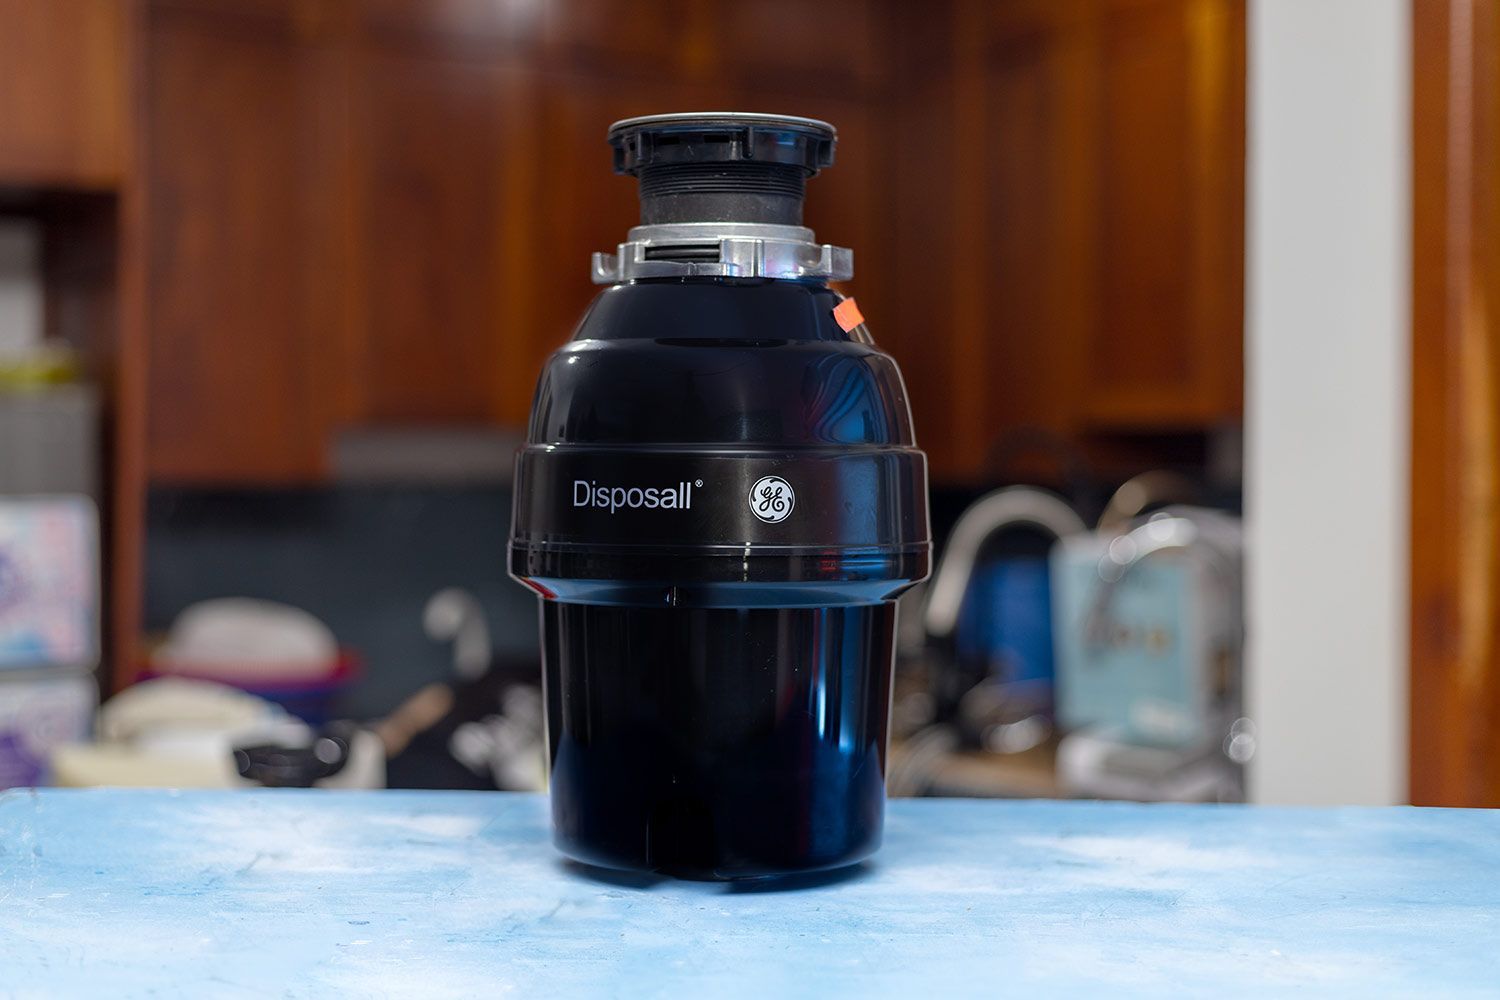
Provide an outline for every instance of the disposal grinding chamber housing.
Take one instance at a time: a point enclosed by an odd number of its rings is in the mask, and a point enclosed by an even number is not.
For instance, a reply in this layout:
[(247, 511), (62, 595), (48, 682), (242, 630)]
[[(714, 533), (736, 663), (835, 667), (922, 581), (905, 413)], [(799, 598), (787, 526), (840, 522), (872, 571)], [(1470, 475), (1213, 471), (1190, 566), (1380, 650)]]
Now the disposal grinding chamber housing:
[(929, 572), (925, 458), (915, 444), (902, 378), (893, 360), (875, 347), (856, 311), (825, 283), (852, 276), (850, 251), (817, 243), (800, 221), (805, 180), (832, 162), (836, 133), (827, 123), (781, 116), (717, 113), (647, 117), (617, 122), (609, 131), (617, 171), (638, 177), (642, 220), (614, 255), (595, 255), (599, 293), (570, 341), (548, 359), (537, 386), (528, 437), (517, 462), (510, 573), (540, 594), (552, 807), (556, 843), (571, 858), (603, 866), (708, 878), (754, 877), (830, 868), (857, 862), (878, 847), (883, 817), (885, 751), (894, 645), (895, 597)]

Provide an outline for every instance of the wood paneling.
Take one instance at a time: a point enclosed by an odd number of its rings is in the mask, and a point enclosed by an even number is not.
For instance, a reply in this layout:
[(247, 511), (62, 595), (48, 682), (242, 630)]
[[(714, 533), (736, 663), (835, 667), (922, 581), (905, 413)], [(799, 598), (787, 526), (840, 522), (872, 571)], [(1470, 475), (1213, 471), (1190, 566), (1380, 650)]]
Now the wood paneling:
[[(165, 326), (153, 343), (152, 471), (162, 479), (317, 480), (330, 434), (353, 422), (524, 422), (535, 372), (590, 300), (589, 253), (612, 248), (637, 219), (632, 181), (609, 176), (604, 130), (613, 119), (675, 108), (773, 110), (826, 118), (840, 127), (839, 163), (810, 185), (807, 219), (821, 238), (856, 250), (856, 292), (877, 336), (906, 369), (919, 433), (939, 479), (980, 479), (995, 440), (1019, 427), (1040, 427), (1068, 441), (1141, 432), (1202, 431), (1238, 417), (1243, 109), (1243, 7), (1240, 0), (957, 0), (918, 6), (862, 0), (748, 5), (716, 0), (625, 7), (610, 0), (421, 4), (395, 0), (155, 0), (166, 64), (152, 68), (153, 297)], [(257, 384), (278, 407), (261, 421), (240, 420)], [(262, 151), (264, 167), (235, 166)]]
[[(245, 1), (220, 8), (190, 0), (159, 0), (155, 7), (150, 125), (154, 193), (152, 295), (160, 331), (153, 339), (151, 448), (153, 477), (181, 481), (306, 481), (321, 478), (328, 439), (340, 426), (362, 423), (523, 423), (540, 363), (567, 335), (590, 297), (589, 254), (614, 247), (637, 218), (633, 181), (611, 176), (604, 127), (617, 118), (675, 108), (768, 107), (829, 116), (843, 128), (845, 168), (816, 186), (810, 220), (861, 250), (861, 277), (881, 275), (880, 255), (893, 242), (874, 101), (835, 96), (808, 81), (818, 59), (797, 48), (771, 58), (737, 43), (729, 8), (663, 4), (619, 18), (619, 5), (582, 2), (524, 11), (521, 5)], [(826, 39), (846, 16), (861, 40), (873, 31), (874, 7), (846, 2), (808, 19)], [(838, 59), (843, 86), (881, 75), (871, 67), (880, 48), (863, 44)], [(242, 419), (254, 396), (275, 407), (257, 420)], [(763, 74), (771, 74), (769, 87), (743, 83)], [(878, 308), (885, 290), (865, 297)]]
[(335, 41), (303, 37), (296, 23), (206, 16), (169, 7), (157, 9), (150, 20), (147, 96), (150, 219), (148, 288), (150, 300), (148, 450), (151, 476), (163, 480), (281, 482), (313, 478), (321, 469), (326, 436), (322, 352), (338, 338), (338, 306), (347, 272), (341, 260), (339, 199), (338, 146), (343, 139), (327, 112), (345, 102)]
[(383, 46), (419, 48), (431, 53), (480, 59), (521, 51), (535, 45), (542, 32), (545, 11), (550, 5), (532, 0), (444, 0), (440, 4), (424, 0), (358, 0), (350, 6), (349, 0), (339, 1), (351, 10), (351, 16), (362, 36)]
[(959, 111), (970, 119), (959, 128), (961, 168), (966, 182), (955, 207), (965, 249), (955, 296), (961, 312), (957, 365), (961, 407), (956, 423), (960, 473), (973, 475), (983, 468), (994, 442), (1014, 427), (1041, 426), (1067, 434), (1075, 431), (1082, 348), (1092, 316), (1091, 257), (1094, 247), (1086, 228), (1095, 221), (1092, 142), (1096, 119), (1090, 99), (1096, 77), (1094, 25), (1072, 10), (1033, 4), (1003, 13), (972, 7), (975, 22), (960, 33), (972, 39)]
[[(892, 159), (887, 181), (894, 190), (882, 211), (894, 227), (893, 251), (885, 261), (888, 312), (869, 314), (876, 341), (893, 352), (907, 382), (917, 440), (928, 455), (932, 470), (940, 473), (958, 467), (952, 365), (960, 329), (955, 320), (953, 289), (957, 249), (953, 225), (959, 186), (953, 68), (958, 56), (958, 26), (948, 7), (935, 11), (927, 5), (899, 4), (890, 30), (899, 44), (890, 96), (876, 109), (878, 120), (894, 128), (898, 144), (878, 146), (872, 153)], [(856, 245), (856, 294), (866, 296), (865, 272), (869, 249)], [(877, 133), (877, 142), (890, 136)]]
[(1411, 574), (1411, 796), (1416, 804), (1500, 807), (1500, 5), (1493, 0), (1416, 0), (1413, 9), (1413, 315)]
[(360, 274), (352, 300), (355, 328), (362, 331), (355, 391), (360, 398), (354, 418), (364, 422), (487, 423), (500, 419), (507, 360), (504, 344), (526, 338), (525, 316), (512, 291), (521, 268), (536, 265), (524, 240), (505, 241), (509, 209), (525, 200), (507, 181), (526, 154), (526, 135), (517, 126), (519, 81), (503, 67), (484, 61), (447, 60), (374, 48), (361, 52), (354, 91), (357, 140), (353, 160), (357, 201), (354, 258)]
[(668, 0), (630, 5), (627, 11), (618, 0), (569, 0), (545, 5), (545, 31), (549, 67), (560, 73), (579, 73), (589, 76), (613, 76), (634, 81), (654, 79), (672, 81), (700, 79), (712, 72), (718, 52), (713, 35), (712, 4), (694, 0)]
[[(1121, 454), (1109, 436), (1201, 431), (1238, 420), (1242, 403), (1244, 7), (1238, 0), (1019, 0), (1002, 5), (966, 1), (958, 4), (953, 87), (956, 190), (951, 203), (953, 320), (947, 367), (951, 452), (938, 454), (937, 469), (947, 477), (980, 477), (995, 442), (1024, 427)], [(918, 384), (913, 394), (933, 392), (932, 384)], [(1153, 460), (1143, 441), (1141, 461)]]
[[(750, 5), (732, 0), (664, 0), (633, 5), (616, 0), (568, 0), (545, 5), (546, 65), (555, 72), (583, 77), (612, 77), (627, 91), (638, 81), (654, 81), (672, 86), (727, 85), (749, 101), (735, 109), (752, 110), (774, 95), (835, 96), (869, 100), (873, 88), (883, 88), (892, 75), (894, 41), (889, 27), (893, 5), (876, 0), (826, 0), (813, 6), (801, 0), (758, 0)], [(685, 110), (722, 110), (727, 106), (683, 105), (670, 105)], [(927, 13), (929, 17), (945, 17), (945, 4), (936, 2)]]
[(1190, 292), (1193, 208), (1188, 167), (1192, 138), (1189, 133), (1188, 44), (1184, 4), (1171, 0), (1113, 7), (1103, 14), (1100, 32), (1098, 157), (1102, 167), (1098, 180), (1098, 309), (1089, 340), (1088, 412), (1106, 414), (1159, 400), (1171, 405), (1192, 391)]
[(128, 17), (132, 5), (115, 0), (0, 0), (0, 145), (0, 185), (113, 189), (121, 180), (126, 125)]
[(1132, 427), (1212, 426), (1238, 418), (1242, 402), (1244, 45), (1243, 7), (1214, 0), (1157, 0), (1117, 5), (1103, 16), (1100, 88), (1103, 92), (1099, 254), (1099, 315), (1088, 347), (1087, 420), (1107, 428)]
[[(753, 5), (731, 0), (716, 0), (710, 5), (701, 5), (712, 11), (717, 63), (737, 72), (739, 84), (753, 86), (758, 94), (781, 92), (800, 96), (835, 95), (867, 100), (884, 86), (889, 78), (898, 40), (892, 37), (886, 7), (868, 0), (823, 0), (812, 6), (804, 0), (758, 0)], [(927, 5), (926, 17), (944, 17), (943, 4)]]

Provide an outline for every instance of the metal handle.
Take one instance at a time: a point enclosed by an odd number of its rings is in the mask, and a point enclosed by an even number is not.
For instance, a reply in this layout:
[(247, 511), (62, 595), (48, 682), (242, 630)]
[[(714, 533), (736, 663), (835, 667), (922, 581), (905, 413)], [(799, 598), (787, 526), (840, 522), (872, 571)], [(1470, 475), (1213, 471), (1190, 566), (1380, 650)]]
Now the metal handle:
[(953, 529), (930, 587), (924, 617), (927, 632), (932, 638), (943, 639), (951, 635), (956, 627), (964, 596), (984, 543), (998, 531), (1022, 524), (1037, 527), (1057, 537), (1085, 531), (1086, 527), (1081, 519), (1061, 498), (1031, 487), (1008, 487), (983, 496), (963, 514)]

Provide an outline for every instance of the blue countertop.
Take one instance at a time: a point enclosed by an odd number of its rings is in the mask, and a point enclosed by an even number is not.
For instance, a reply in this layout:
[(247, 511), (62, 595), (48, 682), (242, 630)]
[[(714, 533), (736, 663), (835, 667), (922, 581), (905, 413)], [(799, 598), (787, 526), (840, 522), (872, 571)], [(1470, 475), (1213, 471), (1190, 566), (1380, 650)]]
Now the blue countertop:
[(1500, 812), (1413, 809), (1293, 809), (931, 800), (892, 801), (882, 853), (850, 874), (782, 886), (694, 883), (593, 872), (563, 862), (549, 844), (545, 798), (460, 792), (182, 792), (103, 790), (0, 793), (0, 995), (368, 996), (651, 995), (734, 997), (1184, 993), (1255, 994), (1309, 988), (1319, 995), (1500, 994)]

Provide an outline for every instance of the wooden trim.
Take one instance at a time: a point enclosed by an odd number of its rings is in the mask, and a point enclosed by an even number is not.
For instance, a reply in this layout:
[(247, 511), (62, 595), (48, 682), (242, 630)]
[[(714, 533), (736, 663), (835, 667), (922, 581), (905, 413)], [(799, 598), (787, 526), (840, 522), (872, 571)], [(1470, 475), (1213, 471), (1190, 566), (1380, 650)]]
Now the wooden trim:
[(146, 12), (140, 0), (127, 0), (125, 18), (125, 82), (127, 101), (123, 175), (117, 211), (116, 343), (114, 349), (114, 375), (106, 539), (106, 586), (107, 602), (104, 693), (118, 692), (136, 679), (144, 599), (144, 552), (145, 544), (147, 366), (146, 222), (147, 216), (144, 130), (138, 126), (144, 119), (144, 69), (146, 57)]
[[(989, 333), (984, 307), (988, 277), (985, 265), (988, 249), (986, 218), (974, 208), (987, 203), (988, 163), (974, 147), (986, 134), (985, 62), (987, 55), (988, 5), (969, 1), (957, 7), (955, 38), (955, 81), (951, 93), (951, 121), (957, 138), (951, 183), (953, 194), (948, 206), (953, 243), (951, 258), (961, 264), (953, 269), (950, 334), (946, 359), (949, 365), (968, 365), (986, 357), (985, 341)], [(949, 426), (937, 432), (944, 440), (932, 442), (933, 428), (925, 429), (935, 465), (945, 470), (985, 454), (991, 429), (985, 425), (985, 399), (988, 379), (970, 376), (951, 378), (951, 402), (948, 409)], [(960, 470), (967, 475), (978, 471), (971, 466)]]
[(1500, 415), (1497, 376), (1500, 294), (1500, 145), (1500, 0), (1413, 0), (1413, 157), (1411, 623), (1411, 793), (1414, 804), (1500, 806), (1500, 663), (1497, 659), (1497, 632), (1500, 628)]

